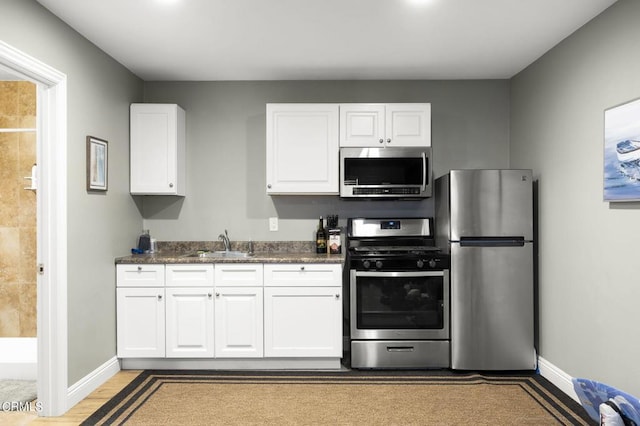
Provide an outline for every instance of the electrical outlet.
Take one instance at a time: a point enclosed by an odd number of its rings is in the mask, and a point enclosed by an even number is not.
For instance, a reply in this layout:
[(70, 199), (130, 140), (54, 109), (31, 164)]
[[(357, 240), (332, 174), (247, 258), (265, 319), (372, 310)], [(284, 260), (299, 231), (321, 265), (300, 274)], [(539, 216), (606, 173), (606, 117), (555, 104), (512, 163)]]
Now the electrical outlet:
[(269, 220), (269, 230), (272, 231), (278, 231), (278, 217), (270, 217)]

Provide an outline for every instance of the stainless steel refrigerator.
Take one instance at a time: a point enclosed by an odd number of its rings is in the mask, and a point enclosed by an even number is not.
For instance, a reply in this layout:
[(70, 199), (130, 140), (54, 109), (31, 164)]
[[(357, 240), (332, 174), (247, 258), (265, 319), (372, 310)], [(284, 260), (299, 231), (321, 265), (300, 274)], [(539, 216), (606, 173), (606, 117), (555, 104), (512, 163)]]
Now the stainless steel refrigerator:
[(536, 368), (537, 358), (534, 346), (533, 224), (533, 187), (531, 170), (453, 170), (435, 181), (436, 243), (451, 254), (451, 368), (463, 370), (531, 370)]

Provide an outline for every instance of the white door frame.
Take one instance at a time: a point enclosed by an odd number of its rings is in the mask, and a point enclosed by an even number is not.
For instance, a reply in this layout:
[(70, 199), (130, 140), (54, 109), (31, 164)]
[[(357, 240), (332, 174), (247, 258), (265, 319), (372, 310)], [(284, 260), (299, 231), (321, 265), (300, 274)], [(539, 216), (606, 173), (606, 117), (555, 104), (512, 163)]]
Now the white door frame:
[(67, 166), (66, 144), (67, 134), (67, 80), (66, 75), (0, 41), (0, 66), (21, 78), (37, 84), (37, 196), (37, 263), (44, 269), (37, 276), (37, 320), (38, 364), (37, 381), (38, 399), (42, 404), (41, 416), (60, 416), (68, 410), (68, 398), (67, 313)]

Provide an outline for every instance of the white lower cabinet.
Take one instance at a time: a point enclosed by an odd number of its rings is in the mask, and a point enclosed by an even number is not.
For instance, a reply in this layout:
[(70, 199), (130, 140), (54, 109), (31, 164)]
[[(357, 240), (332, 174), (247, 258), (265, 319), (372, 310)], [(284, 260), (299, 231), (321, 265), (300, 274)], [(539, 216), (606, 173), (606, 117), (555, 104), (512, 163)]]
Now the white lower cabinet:
[(265, 311), (264, 315), (265, 341), (265, 357), (342, 357), (342, 296), (341, 265), (335, 264), (266, 264), (265, 269)]
[(125, 287), (117, 289), (117, 354), (119, 358), (136, 357), (147, 357), (152, 358), (165, 356), (165, 313), (164, 288), (146, 288)]
[(215, 357), (220, 358), (263, 358), (263, 265), (255, 263), (220, 263), (215, 266), (215, 282), (216, 286), (215, 301)]
[(165, 268), (166, 302), (166, 358), (205, 358), (214, 356), (214, 264), (167, 264)]
[(214, 310), (213, 287), (197, 287), (193, 288), (185, 287), (177, 287), (173, 288), (166, 288), (166, 358), (205, 358), (214, 356)]
[(342, 357), (342, 289), (337, 287), (266, 287), (265, 292), (265, 357)]
[(217, 287), (215, 297), (215, 356), (222, 358), (254, 358), (263, 357), (263, 287)]
[(220, 263), (216, 264), (117, 265), (117, 354), (119, 358), (172, 359), (177, 362), (220, 359), (272, 359), (283, 358), (332, 359), (339, 364), (342, 353), (342, 301), (341, 264), (298, 264)]

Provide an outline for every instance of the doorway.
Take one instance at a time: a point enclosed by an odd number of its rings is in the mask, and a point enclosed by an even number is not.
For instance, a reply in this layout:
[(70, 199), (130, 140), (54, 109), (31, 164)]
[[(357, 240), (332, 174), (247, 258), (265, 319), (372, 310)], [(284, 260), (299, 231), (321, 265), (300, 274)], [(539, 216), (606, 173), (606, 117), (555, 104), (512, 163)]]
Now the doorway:
[(0, 188), (0, 291), (0, 379), (34, 381), (37, 376), (36, 314), (37, 310), (36, 233), (36, 96), (36, 87), (34, 83), (16, 78), (8, 73), (4, 75), (0, 71), (0, 171), (4, 183)]
[(37, 285), (37, 377), (38, 399), (42, 404), (41, 416), (55, 416), (63, 414), (68, 409), (67, 360), (67, 308), (66, 279), (67, 275), (66, 162), (66, 112), (67, 108), (66, 87), (66, 75), (0, 41), (0, 68), (20, 79), (36, 83), (37, 90), (36, 150), (38, 191), (36, 191), (36, 223), (37, 247), (36, 251), (37, 267), (36, 277)]

